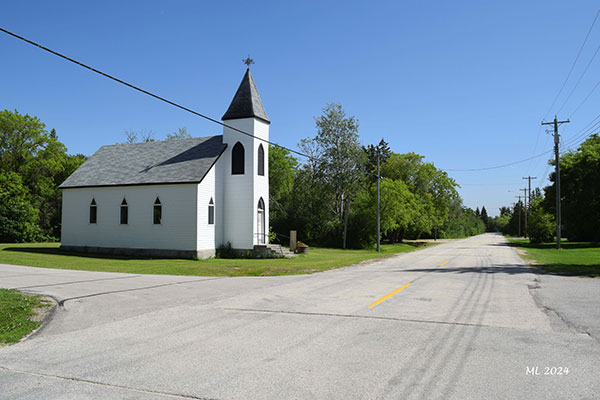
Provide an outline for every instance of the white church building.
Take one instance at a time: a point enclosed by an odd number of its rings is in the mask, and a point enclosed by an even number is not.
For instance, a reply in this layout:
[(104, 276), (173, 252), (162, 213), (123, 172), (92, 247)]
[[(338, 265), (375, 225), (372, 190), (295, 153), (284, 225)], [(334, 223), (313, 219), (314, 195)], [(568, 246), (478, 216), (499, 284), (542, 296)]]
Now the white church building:
[(252, 76), (248, 68), (228, 109), (222, 118), (225, 124), (250, 134), (246, 135), (225, 126), (219, 136), (103, 146), (59, 186), (62, 190), (62, 218), (61, 249), (76, 251), (172, 257), (205, 258), (215, 255), (217, 247), (230, 243), (232, 248), (238, 250), (249, 250), (268, 242), (269, 200), (268, 144), (259, 139), (269, 140), (269, 122)]

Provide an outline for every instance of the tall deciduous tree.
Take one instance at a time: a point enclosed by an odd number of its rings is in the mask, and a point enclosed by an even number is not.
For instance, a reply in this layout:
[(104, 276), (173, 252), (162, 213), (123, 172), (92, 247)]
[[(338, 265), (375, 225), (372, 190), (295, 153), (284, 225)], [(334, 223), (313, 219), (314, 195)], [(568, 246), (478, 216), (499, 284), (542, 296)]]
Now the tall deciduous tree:
[(348, 117), (340, 104), (330, 103), (323, 110), (323, 114), (315, 119), (318, 134), (312, 139), (303, 141), (299, 144), (304, 152), (312, 153), (313, 158), (308, 165), (314, 178), (322, 181), (331, 188), (335, 201), (330, 206), (334, 214), (338, 218), (341, 228), (342, 245), (345, 249), (347, 226), (350, 202), (353, 194), (357, 192), (360, 182), (363, 177), (363, 155), (358, 139), (358, 122), (354, 116)]

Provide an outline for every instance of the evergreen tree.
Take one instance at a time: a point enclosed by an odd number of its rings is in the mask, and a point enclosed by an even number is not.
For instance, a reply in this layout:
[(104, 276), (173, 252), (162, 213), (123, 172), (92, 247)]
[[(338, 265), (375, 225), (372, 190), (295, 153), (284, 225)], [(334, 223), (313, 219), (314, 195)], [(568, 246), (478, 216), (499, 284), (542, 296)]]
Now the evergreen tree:
[(485, 225), (487, 230), (487, 228), (489, 223), (489, 220), (486, 208), (483, 206), (481, 210), (480, 218), (481, 218)]

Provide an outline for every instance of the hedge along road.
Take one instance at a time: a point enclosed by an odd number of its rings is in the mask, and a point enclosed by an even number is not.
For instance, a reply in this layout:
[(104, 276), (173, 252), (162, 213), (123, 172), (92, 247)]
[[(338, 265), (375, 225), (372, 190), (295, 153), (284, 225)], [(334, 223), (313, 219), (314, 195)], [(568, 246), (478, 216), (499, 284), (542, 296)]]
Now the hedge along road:
[(313, 398), (326, 399), (371, 398), (498, 398), (593, 398), (600, 390), (596, 360), (600, 359), (599, 339), (581, 315), (576, 325), (569, 321), (568, 311), (558, 311), (545, 303), (555, 299), (552, 291), (544, 292), (545, 279), (561, 279), (571, 292), (599, 293), (596, 279), (554, 277), (534, 274), (500, 235), (486, 234), (359, 266), (310, 275), (230, 278), (140, 275), (0, 266), (0, 286), (53, 296), (61, 303), (52, 321), (35, 336), (17, 345), (0, 348), (0, 399), (58, 398), (70, 393), (95, 398), (211, 398), (222, 399)]

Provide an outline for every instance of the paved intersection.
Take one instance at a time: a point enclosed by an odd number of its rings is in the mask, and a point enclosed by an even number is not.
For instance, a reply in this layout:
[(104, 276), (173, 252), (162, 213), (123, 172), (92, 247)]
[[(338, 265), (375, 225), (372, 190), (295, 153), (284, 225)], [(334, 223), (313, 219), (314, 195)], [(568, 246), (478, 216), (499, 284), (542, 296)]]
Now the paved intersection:
[(52, 296), (61, 304), (50, 323), (35, 336), (19, 344), (0, 349), (0, 399), (59, 399), (104, 398), (153, 399), (176, 398), (226, 399), (484, 399), (593, 399), (600, 393), (600, 340), (597, 320), (590, 325), (586, 308), (569, 306), (560, 287), (600, 299), (600, 280), (541, 276), (533, 273), (499, 235), (486, 234), (364, 265), (310, 275), (275, 277), (217, 278), (119, 274), (59, 270), (0, 265), (0, 285)]

